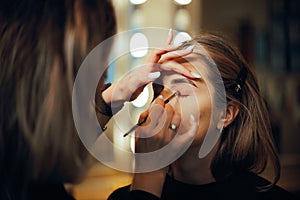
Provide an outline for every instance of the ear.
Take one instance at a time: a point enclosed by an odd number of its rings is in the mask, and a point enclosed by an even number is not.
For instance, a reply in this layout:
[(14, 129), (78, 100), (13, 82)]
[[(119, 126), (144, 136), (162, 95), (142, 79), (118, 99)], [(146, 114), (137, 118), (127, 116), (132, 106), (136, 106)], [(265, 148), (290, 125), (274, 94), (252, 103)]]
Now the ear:
[(235, 103), (229, 103), (227, 106), (225, 116), (223, 113), (223, 115), (218, 123), (217, 128), (220, 129), (225, 128), (233, 122), (239, 112), (239, 106)]

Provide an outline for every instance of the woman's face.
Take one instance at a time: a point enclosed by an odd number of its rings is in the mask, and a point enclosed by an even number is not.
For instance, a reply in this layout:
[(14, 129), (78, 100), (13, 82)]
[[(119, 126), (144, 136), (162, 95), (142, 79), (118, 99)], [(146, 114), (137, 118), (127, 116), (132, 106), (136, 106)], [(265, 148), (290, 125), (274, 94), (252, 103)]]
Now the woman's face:
[[(179, 112), (181, 117), (181, 122), (178, 128), (178, 133), (185, 133), (189, 129), (189, 125), (190, 115), (193, 114), (195, 118), (199, 123), (199, 128), (192, 145), (201, 145), (208, 128), (210, 124), (211, 110), (211, 97), (203, 76), (199, 79), (189, 79), (182, 75), (175, 72), (167, 72), (162, 75), (162, 84), (164, 85), (164, 89), (161, 93), (165, 99), (172, 94), (172, 91), (178, 91), (179, 95), (171, 100), (169, 103), (174, 108), (175, 112)], [(199, 74), (195, 67), (196, 61), (199, 65), (200, 59), (193, 55), (188, 56), (191, 58), (189, 61), (182, 59), (175, 60), (179, 63), (191, 71)], [(201, 66), (206, 67), (206, 64)]]

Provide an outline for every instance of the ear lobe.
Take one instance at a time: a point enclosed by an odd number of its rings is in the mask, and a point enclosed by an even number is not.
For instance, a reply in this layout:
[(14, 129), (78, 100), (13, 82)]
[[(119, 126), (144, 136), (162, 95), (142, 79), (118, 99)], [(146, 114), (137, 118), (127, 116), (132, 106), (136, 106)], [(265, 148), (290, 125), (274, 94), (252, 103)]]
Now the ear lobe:
[(233, 122), (239, 112), (239, 106), (237, 104), (229, 103), (226, 109), (226, 113), (222, 112), (221, 115), (220, 119), (217, 125), (217, 129), (222, 130), (224, 128), (225, 128)]
[(220, 120), (222, 120), (224, 124), (224, 128), (231, 124), (234, 120), (239, 112), (239, 106), (233, 103), (229, 103), (226, 110), (226, 115)]

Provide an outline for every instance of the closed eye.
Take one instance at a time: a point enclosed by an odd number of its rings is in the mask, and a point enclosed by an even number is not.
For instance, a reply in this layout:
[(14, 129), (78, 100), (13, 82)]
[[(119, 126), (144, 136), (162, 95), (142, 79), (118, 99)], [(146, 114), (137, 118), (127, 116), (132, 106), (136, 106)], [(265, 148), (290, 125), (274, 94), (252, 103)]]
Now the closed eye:
[(178, 97), (182, 98), (189, 97), (192, 93), (193, 95), (193, 88), (198, 88), (198, 87), (194, 82), (189, 79), (185, 78), (176, 78), (172, 80), (171, 81), (171, 82), (173, 90), (179, 91)]
[(198, 88), (196, 84), (192, 81), (190, 79), (182, 78), (176, 78), (178, 79), (174, 79), (170, 82), (173, 84), (176, 84), (185, 83), (189, 84), (197, 88)]
[(180, 93), (179, 92), (178, 97), (183, 98), (190, 96), (190, 95)]

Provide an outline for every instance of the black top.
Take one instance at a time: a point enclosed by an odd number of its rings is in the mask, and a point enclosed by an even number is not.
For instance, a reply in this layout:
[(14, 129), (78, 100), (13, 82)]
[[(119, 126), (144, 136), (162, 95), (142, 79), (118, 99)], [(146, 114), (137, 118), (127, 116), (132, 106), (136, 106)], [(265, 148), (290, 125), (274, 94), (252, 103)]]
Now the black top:
[(75, 198), (70, 195), (66, 190), (63, 184), (61, 183), (31, 183), (29, 187), (28, 196), (27, 200), (75, 200)]
[[(226, 199), (235, 200), (294, 200), (299, 199), (287, 191), (277, 186), (272, 187), (272, 188), (265, 192), (259, 192), (256, 186), (260, 186), (265, 185), (269, 183), (268, 181), (254, 174), (247, 174), (245, 175), (233, 176), (222, 182), (217, 182), (201, 185), (197, 185), (187, 184), (176, 180), (169, 176), (166, 177), (161, 199), (164, 200), (181, 200), (185, 199), (190, 200), (196, 199), (207, 200), (205, 199), (213, 200), (217, 199), (228, 200)], [(109, 196), (108, 200), (123, 200), (132, 199), (132, 195), (129, 191), (130, 186), (126, 186), (116, 190)], [(143, 199), (148, 200), (157, 200), (160, 199), (154, 196), (150, 198), (150, 194)]]

